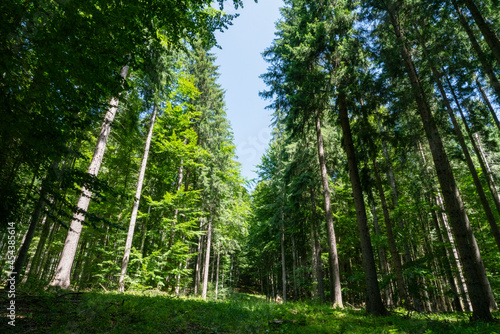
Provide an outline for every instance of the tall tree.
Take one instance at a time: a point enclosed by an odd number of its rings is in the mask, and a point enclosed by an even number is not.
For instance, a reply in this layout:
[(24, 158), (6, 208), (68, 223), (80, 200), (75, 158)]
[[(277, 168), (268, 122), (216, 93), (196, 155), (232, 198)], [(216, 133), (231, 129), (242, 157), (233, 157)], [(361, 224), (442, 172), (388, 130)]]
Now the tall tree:
[[(84, 186), (81, 194), (78, 200), (77, 206), (77, 210), (71, 222), (62, 253), (54, 276), (50, 283), (50, 286), (56, 286), (65, 289), (70, 288), (70, 279), (71, 271), (81, 233), (86, 211), (90, 203), (92, 191)], [(88, 174), (94, 177), (97, 177), (104, 155), (108, 138), (111, 130), (111, 125), (117, 112), (119, 99), (114, 97), (110, 101), (110, 106), (103, 122), (91, 162), (88, 169)], [(119, 75), (125, 80), (129, 69), (128, 65), (122, 68)]]
[(147, 163), (153, 132), (156, 116), (156, 103), (154, 103), (153, 108), (151, 115), (151, 119), (148, 134), (145, 143), (143, 156), (135, 193), (134, 200), (127, 237), (125, 245), (125, 250), (122, 262), (121, 271), (118, 284), (120, 293), (124, 291), (124, 277), (126, 273), (130, 255), (130, 251), (133, 239), (138, 210)]
[(397, 39), (401, 42), (400, 50), (411, 85), (417, 106), (431, 150), (439, 182), (443, 192), (445, 205), (454, 233), (462, 262), (464, 266), (464, 271), (473, 308), (473, 317), (488, 321), (492, 320), (490, 309), (490, 298), (487, 287), (489, 284), (479, 250), (466, 213), (453, 173), (434, 119), (431, 113), (426, 96), (415, 67), (411, 54), (409, 50), (400, 24), (398, 10), (393, 3), (389, 3), (385, 8)]

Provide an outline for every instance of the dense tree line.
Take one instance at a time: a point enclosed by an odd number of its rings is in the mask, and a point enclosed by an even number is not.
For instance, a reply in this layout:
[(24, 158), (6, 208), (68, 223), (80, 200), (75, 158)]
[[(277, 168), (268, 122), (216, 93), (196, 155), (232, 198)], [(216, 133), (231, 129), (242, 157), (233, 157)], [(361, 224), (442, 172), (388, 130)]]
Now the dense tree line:
[(217, 298), (231, 287), (244, 287), (284, 301), (312, 298), (338, 307), (363, 305), (370, 315), (386, 315), (388, 308), (399, 306), (416, 311), (471, 311), (474, 319), (490, 321), (500, 293), (500, 197), (498, 193), (499, 123), (496, 112), (500, 105), (500, 20), (497, 1), (394, 1), (286, 0), (273, 44), (263, 53), (270, 70), (261, 76), (269, 88), (260, 94), (271, 101), (273, 138), (261, 162), (252, 196), (245, 188), (236, 159), (231, 127), (225, 115), (224, 94), (210, 48), (214, 46), (214, 30), (227, 28), (233, 18), (205, 0), (125, 2), (111, 0), (80, 3), (71, 0), (41, 1), (7, 0), (0, 4), (0, 209), (0, 263), (3, 275), (14, 275), (18, 287), (123, 290), (159, 289), (176, 295), (191, 294)]
[[(80, 3), (73, 1), (12, 1), (1, 3), (1, 43), (0, 182), (0, 217), (3, 231), (0, 243), (2, 275), (15, 275), (16, 283), (37, 287), (127, 289), (157, 288), (177, 293), (200, 293), (206, 299), (209, 283), (216, 287), (209, 292), (217, 294), (237, 279), (236, 252), (246, 231), (245, 221), (249, 198), (239, 171), (230, 125), (226, 118), (223, 89), (216, 82), (218, 75), (213, 56), (207, 51), (215, 45), (214, 30), (226, 29), (234, 17), (215, 7), (211, 1), (150, 1), (139, 4), (111, 0)], [(235, 7), (241, 6), (241, 1), (233, 1)]]
[(374, 315), (385, 315), (388, 307), (400, 306), (416, 311), (473, 311), (473, 319), (492, 320), (491, 311), (498, 308), (500, 243), (498, 223), (500, 216), (497, 186), (499, 173), (497, 168), (499, 131), (497, 114), (500, 98), (498, 79), (500, 75), (498, 5), (493, 1), (321, 1), (287, 0), (282, 8), (275, 39), (263, 55), (269, 63), (269, 71), (261, 76), (270, 88), (261, 95), (270, 100), (274, 118), (274, 138), (261, 163), (258, 182), (252, 196), (252, 212), (249, 241), (245, 250), (250, 261), (248, 284), (257, 286), (271, 298), (281, 295), (283, 300), (307, 298), (328, 299), (334, 305), (365, 305), (367, 312)]

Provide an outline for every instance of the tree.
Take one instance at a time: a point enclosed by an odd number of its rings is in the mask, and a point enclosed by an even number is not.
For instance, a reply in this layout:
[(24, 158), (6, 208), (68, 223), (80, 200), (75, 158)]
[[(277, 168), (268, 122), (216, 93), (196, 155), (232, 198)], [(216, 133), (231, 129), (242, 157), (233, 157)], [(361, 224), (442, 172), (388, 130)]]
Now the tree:
[(473, 318), (491, 321), (490, 304), (490, 299), (487, 288), (487, 278), (476, 241), (470, 226), (452, 171), (437, 128), (433, 118), (409, 50), (405, 43), (404, 37), (398, 18), (398, 12), (392, 3), (385, 8), (398, 40), (403, 43), (400, 50), (412, 88), (418, 109), (431, 150), (439, 182), (442, 189), (447, 212), (451, 222), (464, 267), (469, 293), (473, 307)]

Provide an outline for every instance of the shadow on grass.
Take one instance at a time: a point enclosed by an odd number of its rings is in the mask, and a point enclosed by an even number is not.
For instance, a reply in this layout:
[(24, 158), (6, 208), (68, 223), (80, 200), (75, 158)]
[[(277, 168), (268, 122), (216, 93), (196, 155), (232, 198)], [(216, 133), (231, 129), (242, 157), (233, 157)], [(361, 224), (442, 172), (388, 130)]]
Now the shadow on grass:
[(233, 294), (223, 301), (207, 301), (191, 298), (177, 298), (159, 293), (128, 293), (124, 294), (112, 293), (87, 292), (83, 293), (58, 294), (19, 295), (16, 304), (17, 310), (16, 328), (8, 326), (6, 314), (0, 316), (0, 332), (5, 333), (5, 328), (20, 333), (185, 333), (428, 333), (500, 333), (499, 324), (470, 324), (463, 321), (443, 321), (424, 319), (409, 319), (400, 315), (378, 318), (366, 316), (363, 311), (349, 310), (336, 310), (326, 305), (299, 303), (276, 304), (267, 302), (263, 297), (249, 294)]

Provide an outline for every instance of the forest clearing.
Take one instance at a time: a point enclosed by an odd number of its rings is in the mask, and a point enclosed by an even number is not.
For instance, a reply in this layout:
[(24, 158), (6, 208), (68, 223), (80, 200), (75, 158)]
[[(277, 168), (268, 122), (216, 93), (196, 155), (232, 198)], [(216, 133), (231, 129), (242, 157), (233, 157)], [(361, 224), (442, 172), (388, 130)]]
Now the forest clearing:
[[(248, 3), (241, 0), (148, 0), (142, 1), (4, 0), (0, 5), (0, 280), (0, 329), (44, 333), (434, 333), (500, 333), (498, 302), (500, 298), (500, 125), (500, 9), (497, 0), (361, 0), (276, 0), (280, 7), (271, 44), (259, 52), (267, 67), (265, 73), (254, 73), (266, 88), (250, 92), (268, 103), (270, 138), (251, 179), (244, 172), (226, 102), (231, 87), (223, 87), (215, 53), (218, 34), (231, 30)], [(238, 114), (247, 123), (260, 112)], [(253, 67), (241, 56), (241, 69)]]

